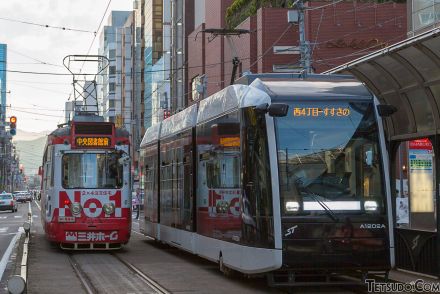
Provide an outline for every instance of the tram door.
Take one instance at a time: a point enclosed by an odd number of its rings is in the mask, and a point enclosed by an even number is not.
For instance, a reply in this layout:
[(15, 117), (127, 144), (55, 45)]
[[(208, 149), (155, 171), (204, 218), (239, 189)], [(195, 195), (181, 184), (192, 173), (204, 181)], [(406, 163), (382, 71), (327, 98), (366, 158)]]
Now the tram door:
[(428, 138), (421, 138), (421, 139), (399, 142), (396, 146), (392, 164), (394, 179), (394, 215), (396, 262), (396, 267), (402, 269), (437, 276), (438, 272), (437, 249), (436, 193), (435, 156), (432, 141)]

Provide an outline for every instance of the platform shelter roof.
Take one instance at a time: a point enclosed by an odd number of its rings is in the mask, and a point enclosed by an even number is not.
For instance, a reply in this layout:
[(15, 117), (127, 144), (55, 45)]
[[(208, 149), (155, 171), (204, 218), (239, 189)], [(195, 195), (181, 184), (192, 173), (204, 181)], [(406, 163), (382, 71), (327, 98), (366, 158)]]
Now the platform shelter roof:
[(378, 98), (381, 104), (388, 104), (396, 107), (397, 111), (386, 119), (387, 139), (396, 141), (433, 135), (440, 132), (440, 30), (438, 28), (413, 37), (332, 69), (325, 73), (351, 74), (364, 83)]

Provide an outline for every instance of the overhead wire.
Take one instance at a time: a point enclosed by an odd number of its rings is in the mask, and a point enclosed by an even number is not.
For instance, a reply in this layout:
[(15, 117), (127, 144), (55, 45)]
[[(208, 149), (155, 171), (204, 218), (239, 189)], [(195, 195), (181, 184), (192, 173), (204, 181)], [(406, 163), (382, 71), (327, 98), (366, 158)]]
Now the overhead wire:
[(40, 108), (33, 108), (27, 107), (13, 106), (7, 105), (6, 107), (11, 109), (12, 110), (16, 109), (21, 110), (40, 110), (44, 111), (61, 112), (65, 112), (65, 110), (63, 109), (58, 109)]
[(47, 89), (35, 86), (29, 85), (25, 83), (11, 82), (10, 80), (9, 83), (14, 84), (20, 85), (23, 86), (34, 89), (42, 91), (57, 93), (65, 95), (68, 95), (69, 93), (59, 91), (51, 89)]
[(41, 60), (23, 53), (17, 51), (8, 47), (8, 52), (11, 52), (24, 57), (30, 59), (39, 63), (40, 64), (53, 66), (60, 67), (64, 67), (61, 65), (59, 65), (51, 63), (44, 61)]
[(81, 29), (79, 29), (61, 26), (57, 26), (45, 24), (42, 24), (29, 21), (13, 19), (4, 17), (0, 17), (0, 21), (1, 20), (12, 22), (19, 23), (36, 26), (46, 28), (58, 29), (66, 31), (71, 31), (85, 33), (97, 33), (92, 31)]
[[(88, 56), (95, 40), (98, 33), (100, 29), (106, 14), (112, 1), (113, 0), (109, 0), (107, 4), (106, 8), (99, 23), (97, 30), (94, 32), (94, 36), (90, 45), (87, 51), (86, 56)], [(81, 73), (85, 63), (85, 61), (84, 61), (81, 67), (80, 72)]]
[(14, 109), (10, 109), (17, 112), (21, 112), (23, 113), (39, 115), (39, 116), (52, 117), (61, 118), (65, 116), (61, 115), (55, 115), (45, 114), (34, 112), (22, 110)]

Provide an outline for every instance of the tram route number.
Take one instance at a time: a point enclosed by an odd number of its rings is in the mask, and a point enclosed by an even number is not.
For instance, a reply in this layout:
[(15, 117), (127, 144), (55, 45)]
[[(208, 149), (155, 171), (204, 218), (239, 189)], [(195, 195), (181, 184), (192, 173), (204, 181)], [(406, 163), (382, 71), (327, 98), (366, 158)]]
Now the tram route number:
[(65, 237), (66, 241), (79, 242), (86, 241), (98, 241), (96, 242), (103, 241), (114, 241), (118, 240), (119, 236), (118, 235), (118, 231), (114, 231), (106, 233), (107, 232), (93, 231), (66, 231), (65, 233)]
[(58, 222), (73, 222), (71, 223), (75, 222), (75, 217), (71, 216), (59, 216), (58, 218)]

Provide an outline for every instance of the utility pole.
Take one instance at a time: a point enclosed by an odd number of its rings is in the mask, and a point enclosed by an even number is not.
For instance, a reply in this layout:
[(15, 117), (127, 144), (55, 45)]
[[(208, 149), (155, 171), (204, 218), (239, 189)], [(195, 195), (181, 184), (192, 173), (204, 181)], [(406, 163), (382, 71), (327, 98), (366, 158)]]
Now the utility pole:
[(298, 23), (299, 37), (299, 49), (301, 57), (300, 64), (302, 68), (304, 73), (312, 73), (311, 60), (312, 60), (311, 56), (310, 45), (306, 39), (305, 24), (305, 11), (304, 0), (297, 0), (295, 3), (297, 10), (292, 10), (288, 11), (288, 23)]

